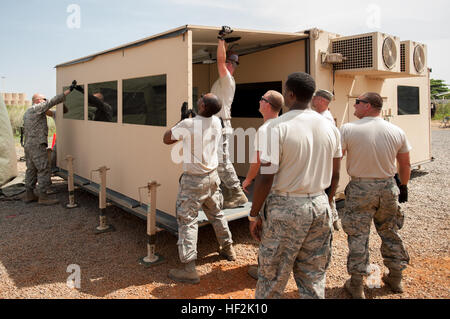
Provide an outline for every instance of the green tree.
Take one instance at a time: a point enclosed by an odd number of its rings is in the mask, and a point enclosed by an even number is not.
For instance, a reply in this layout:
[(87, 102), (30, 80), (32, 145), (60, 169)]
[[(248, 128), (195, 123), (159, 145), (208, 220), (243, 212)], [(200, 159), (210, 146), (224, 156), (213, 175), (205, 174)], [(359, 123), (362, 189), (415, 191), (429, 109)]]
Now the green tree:
[(431, 79), (430, 82), (431, 95), (431, 99), (439, 99), (443, 97), (441, 96), (436, 96), (439, 94), (449, 92), (448, 85), (444, 83), (444, 80), (441, 80)]

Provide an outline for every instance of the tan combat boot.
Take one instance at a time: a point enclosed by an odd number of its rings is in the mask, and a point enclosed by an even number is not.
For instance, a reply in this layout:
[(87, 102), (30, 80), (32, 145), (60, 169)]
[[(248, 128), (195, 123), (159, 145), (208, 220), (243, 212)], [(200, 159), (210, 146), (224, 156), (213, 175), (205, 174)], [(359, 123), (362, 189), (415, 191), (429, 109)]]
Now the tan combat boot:
[(168, 277), (173, 280), (179, 282), (193, 284), (197, 284), (200, 282), (200, 278), (196, 270), (195, 265), (195, 261), (190, 261), (192, 262), (187, 263), (183, 269), (170, 269), (169, 272)]
[(224, 257), (229, 261), (235, 261), (236, 259), (236, 254), (232, 244), (229, 244), (219, 249), (219, 254)]
[(248, 199), (244, 193), (241, 187), (237, 187), (230, 190), (231, 192), (231, 196), (230, 198), (226, 200), (224, 198), (224, 202), (223, 207), (225, 209), (235, 208), (243, 205), (248, 202)]
[(352, 275), (351, 279), (347, 280), (345, 284), (345, 288), (350, 295), (351, 295), (353, 299), (365, 299), (364, 288), (364, 279), (362, 275)]
[(390, 269), (389, 273), (387, 276), (383, 276), (382, 281), (395, 293), (403, 293), (403, 287), (401, 282), (402, 278), (402, 271), (394, 270)]
[(41, 191), (39, 195), (38, 203), (42, 205), (54, 205), (60, 202), (59, 201), (58, 199), (50, 199), (45, 191)]
[(30, 203), (38, 200), (38, 196), (35, 195), (33, 189), (26, 189), (26, 192), (24, 198), (23, 196), (23, 201), (26, 203)]

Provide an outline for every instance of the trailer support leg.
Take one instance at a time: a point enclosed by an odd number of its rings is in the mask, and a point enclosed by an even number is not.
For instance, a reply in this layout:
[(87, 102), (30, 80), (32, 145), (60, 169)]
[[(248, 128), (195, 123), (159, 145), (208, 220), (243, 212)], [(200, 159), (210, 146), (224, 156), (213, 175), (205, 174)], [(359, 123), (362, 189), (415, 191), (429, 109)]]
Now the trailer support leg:
[(103, 166), (98, 169), (98, 170), (100, 174), (101, 180), (99, 195), (99, 207), (100, 211), (99, 220), (99, 225), (96, 229), (95, 233), (100, 234), (113, 231), (115, 230), (113, 226), (107, 224), (106, 213), (106, 174), (107, 170), (109, 170), (107, 167)]
[(161, 256), (155, 253), (156, 249), (156, 188), (161, 185), (154, 181), (150, 181), (147, 186), (150, 203), (147, 210), (147, 255), (139, 260), (140, 264), (146, 267), (154, 266), (165, 262), (165, 259)]
[(69, 199), (69, 203), (65, 206), (70, 209), (72, 208), (76, 208), (78, 206), (75, 202), (74, 197), (74, 187), (73, 168), (73, 158), (71, 155), (67, 155), (69, 156), (66, 156), (68, 175), (68, 185)]

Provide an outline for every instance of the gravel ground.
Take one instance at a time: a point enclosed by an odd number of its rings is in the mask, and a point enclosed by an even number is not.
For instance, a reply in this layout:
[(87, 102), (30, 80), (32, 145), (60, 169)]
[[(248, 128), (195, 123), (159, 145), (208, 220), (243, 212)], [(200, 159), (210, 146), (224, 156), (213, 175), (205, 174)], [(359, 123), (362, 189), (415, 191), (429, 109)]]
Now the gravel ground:
[[(0, 298), (160, 298), (165, 299), (190, 298), (245, 299), (254, 297), (255, 281), (247, 275), (248, 265), (256, 263), (257, 245), (248, 232), (248, 222), (244, 219), (233, 221), (230, 225), (238, 258), (236, 262), (229, 262), (219, 257), (213, 231), (210, 225), (200, 228), (198, 248), (199, 253), (198, 268), (202, 280), (199, 285), (177, 284), (167, 277), (168, 269), (179, 266), (176, 242), (176, 237), (165, 231), (157, 233), (157, 250), (167, 261), (163, 264), (149, 268), (139, 265), (137, 260), (146, 254), (146, 222), (115, 207), (109, 207), (107, 213), (109, 223), (115, 226), (117, 231), (96, 236), (93, 231), (98, 224), (98, 198), (82, 190), (76, 190), (75, 197), (79, 207), (72, 210), (65, 209), (63, 204), (43, 208), (36, 203), (26, 204), (19, 200), (0, 199)], [(405, 225), (400, 233), (411, 257), (411, 262), (405, 273), (405, 293), (393, 294), (381, 284), (381, 288), (366, 289), (366, 298), (379, 299), (418, 298), (449, 298), (450, 278), (449, 237), (450, 211), (449, 206), (450, 130), (433, 129), (432, 148), (435, 161), (423, 166), (421, 170), (413, 172), (413, 177), (409, 187), (409, 202), (401, 205), (406, 214)], [(346, 270), (347, 243), (345, 232), (334, 232), (332, 261), (327, 274), (326, 298), (346, 299), (350, 297), (342, 287), (348, 277)], [(386, 272), (379, 250), (381, 242), (373, 226), (370, 241), (371, 262)], [(53, 187), (62, 203), (67, 203), (67, 184), (61, 178), (53, 178)], [(78, 265), (81, 273), (80, 288), (70, 288), (66, 282), (71, 273), (69, 265)], [(285, 290), (285, 298), (298, 298), (297, 290), (292, 276)], [(26, 166), (22, 161), (18, 163), (19, 170), (23, 172)], [(18, 158), (23, 154), (23, 149), (18, 147)]]

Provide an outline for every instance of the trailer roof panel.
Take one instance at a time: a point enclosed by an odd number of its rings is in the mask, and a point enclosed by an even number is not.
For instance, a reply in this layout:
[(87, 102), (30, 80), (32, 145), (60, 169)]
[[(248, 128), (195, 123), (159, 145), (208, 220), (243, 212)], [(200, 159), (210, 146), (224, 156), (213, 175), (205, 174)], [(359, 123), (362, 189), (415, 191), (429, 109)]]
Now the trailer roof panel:
[[(150, 42), (161, 39), (178, 36), (192, 29), (194, 50), (197, 50), (217, 45), (217, 35), (222, 27), (211, 27), (203, 26), (186, 25), (158, 34), (154, 35), (113, 48), (90, 55), (56, 65), (55, 68), (64, 67), (76, 64), (90, 61), (98, 56), (143, 45)], [(309, 37), (306, 33), (297, 32), (291, 33), (286, 32), (266, 31), (239, 29), (234, 29), (233, 33), (229, 36), (242, 37), (234, 46), (233, 49), (240, 54), (244, 54), (249, 51), (261, 50), (268, 47), (300, 40)]]

